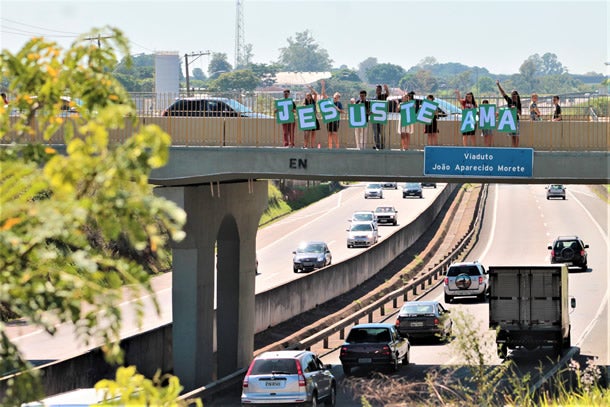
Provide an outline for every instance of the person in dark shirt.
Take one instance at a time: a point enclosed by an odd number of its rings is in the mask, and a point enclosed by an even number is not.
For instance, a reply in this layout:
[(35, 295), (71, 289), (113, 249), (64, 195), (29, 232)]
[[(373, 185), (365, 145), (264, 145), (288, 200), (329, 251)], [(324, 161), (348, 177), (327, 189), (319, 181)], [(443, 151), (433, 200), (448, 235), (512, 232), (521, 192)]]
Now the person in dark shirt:
[(369, 118), (370, 110), (370, 101), (367, 100), (367, 94), (366, 90), (361, 90), (359, 93), (359, 99), (354, 102), (357, 104), (365, 103), (365, 120), (367, 125), (362, 128), (355, 128), (355, 140), (357, 149), (366, 149), (366, 142), (368, 131), (367, 127)]
[[(426, 124), (424, 128), (424, 132), (427, 137), (427, 145), (435, 146), (438, 145), (438, 132), (439, 134), (437, 119), (439, 115), (439, 108), (435, 112), (431, 124)], [(435, 97), (431, 94), (427, 96), (427, 100), (434, 101)]]
[(562, 120), (562, 116), (561, 107), (559, 104), (559, 100), (560, 100), (559, 96), (553, 96), (552, 100), (554, 107), (555, 105), (553, 114), (552, 121), (560, 121)]
[(519, 120), (521, 113), (522, 107), (519, 93), (515, 90), (511, 91), (511, 96), (509, 97), (501, 86), (499, 81), (496, 81), (497, 86), (501, 93), (507, 103), (508, 107), (512, 109), (516, 109), (517, 119), (515, 132), (508, 133), (511, 137), (511, 141), (512, 147), (519, 147)]
[[(374, 143), (374, 149), (379, 150), (384, 149), (384, 137), (383, 133), (385, 126), (382, 124), (377, 123), (373, 123)], [(383, 84), (383, 92), (382, 89), (382, 85), (378, 84), (376, 87), (376, 93), (375, 100), (379, 100), (386, 101), (389, 95), (389, 89), (387, 84)]]

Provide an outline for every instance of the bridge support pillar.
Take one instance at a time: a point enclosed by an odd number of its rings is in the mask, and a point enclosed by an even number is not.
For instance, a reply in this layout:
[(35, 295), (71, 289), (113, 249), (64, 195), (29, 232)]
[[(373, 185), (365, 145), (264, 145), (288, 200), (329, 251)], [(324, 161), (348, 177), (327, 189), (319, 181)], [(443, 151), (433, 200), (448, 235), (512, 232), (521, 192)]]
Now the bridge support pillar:
[[(256, 235), (261, 215), (267, 205), (267, 181), (240, 182), (157, 188), (155, 193), (173, 201), (187, 212), (187, 222), (185, 226), (186, 238), (181, 242), (173, 244), (172, 309), (173, 318), (172, 345), (174, 373), (179, 377), (186, 391), (192, 390), (238, 369), (247, 366), (252, 356), (254, 344), (254, 317), (256, 246)], [(217, 362), (213, 357), (217, 349)]]

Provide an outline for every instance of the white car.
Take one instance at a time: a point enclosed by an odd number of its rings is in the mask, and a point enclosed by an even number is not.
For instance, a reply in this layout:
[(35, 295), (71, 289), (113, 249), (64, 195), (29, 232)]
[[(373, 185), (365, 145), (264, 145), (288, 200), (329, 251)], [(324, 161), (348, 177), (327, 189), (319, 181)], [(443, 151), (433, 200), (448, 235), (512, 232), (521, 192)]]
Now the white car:
[(371, 211), (357, 211), (352, 214), (352, 218), (347, 221), (352, 222), (372, 222), (377, 228), (378, 224), (378, 220), (376, 215), (375, 212)]
[(348, 231), (347, 242), (347, 248), (358, 247), (368, 247), (373, 245), (378, 242), (378, 232), (377, 228), (375, 224), (371, 222), (353, 222), (347, 230)]
[(383, 191), (382, 184), (380, 183), (370, 183), (366, 185), (364, 193), (364, 197), (365, 199), (372, 198), (378, 198), (383, 199)]

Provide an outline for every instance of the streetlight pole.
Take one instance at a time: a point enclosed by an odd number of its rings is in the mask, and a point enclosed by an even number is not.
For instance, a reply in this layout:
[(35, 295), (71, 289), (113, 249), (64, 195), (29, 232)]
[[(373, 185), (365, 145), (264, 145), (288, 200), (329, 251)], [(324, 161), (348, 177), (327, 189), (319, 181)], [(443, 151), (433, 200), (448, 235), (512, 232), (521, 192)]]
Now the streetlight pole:
[(190, 54), (184, 54), (185, 62), (186, 78), (186, 82), (187, 96), (190, 96), (190, 80), (189, 67), (189, 63), (188, 56), (195, 57), (191, 62), (197, 61), (196, 60), (200, 57), (206, 55), (210, 55), (210, 51), (208, 50), (209, 51), (201, 52), (201, 51), (197, 53), (193, 52)]

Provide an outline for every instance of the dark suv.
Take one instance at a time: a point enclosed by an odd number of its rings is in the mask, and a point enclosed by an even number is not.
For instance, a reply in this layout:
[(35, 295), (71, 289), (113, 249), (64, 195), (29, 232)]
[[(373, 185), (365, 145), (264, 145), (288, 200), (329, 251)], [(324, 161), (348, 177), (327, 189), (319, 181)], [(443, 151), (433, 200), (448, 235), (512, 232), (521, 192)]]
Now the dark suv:
[(260, 113), (256, 113), (244, 105), (233, 99), (217, 97), (191, 97), (187, 98), (180, 98), (174, 101), (168, 108), (163, 111), (162, 116), (175, 116), (198, 117), (237, 117), (260, 118), (271, 118), (271, 116), (265, 115)]
[(552, 245), (547, 246), (550, 251), (551, 249), (550, 258), (551, 263), (564, 263), (569, 265), (581, 267), (584, 271), (588, 269), (587, 261), (587, 253), (585, 249), (589, 248), (589, 244), (584, 244), (582, 240), (577, 236), (560, 236), (555, 239)]

